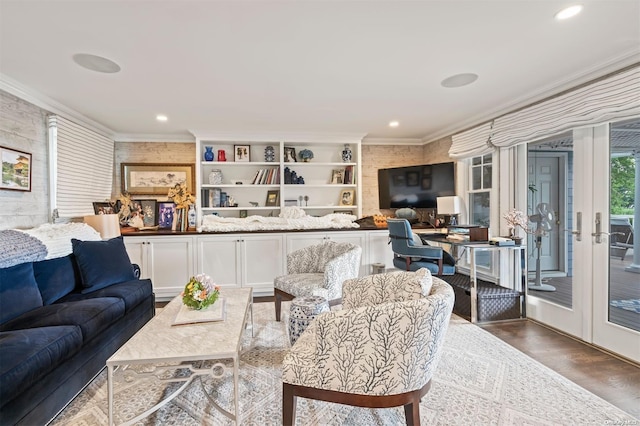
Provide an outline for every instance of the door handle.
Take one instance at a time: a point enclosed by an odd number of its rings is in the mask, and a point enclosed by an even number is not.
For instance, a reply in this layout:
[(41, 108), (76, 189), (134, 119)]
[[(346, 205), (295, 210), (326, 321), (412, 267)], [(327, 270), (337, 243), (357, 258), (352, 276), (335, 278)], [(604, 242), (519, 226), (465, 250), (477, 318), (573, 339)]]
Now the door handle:
[(613, 235), (610, 233), (601, 231), (602, 222), (601, 217), (601, 213), (597, 211), (595, 220), (596, 232), (592, 233), (591, 235), (595, 237), (595, 242), (599, 244), (602, 243), (602, 235)]
[(582, 230), (582, 213), (580, 212), (576, 212), (576, 229), (571, 231), (572, 235), (576, 235), (576, 241), (581, 241), (582, 239), (581, 232), (582, 234), (581, 228)]

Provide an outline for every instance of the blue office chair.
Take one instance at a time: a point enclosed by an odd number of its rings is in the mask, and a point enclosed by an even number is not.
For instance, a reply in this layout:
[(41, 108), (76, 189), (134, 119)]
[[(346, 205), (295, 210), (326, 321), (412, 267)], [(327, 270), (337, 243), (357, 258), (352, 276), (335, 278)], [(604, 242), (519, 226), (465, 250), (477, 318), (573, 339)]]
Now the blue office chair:
[(451, 275), (455, 274), (455, 260), (446, 252), (440, 247), (420, 245), (421, 242), (414, 241), (413, 234), (409, 222), (405, 219), (387, 219), (390, 241), (394, 255), (393, 263), (396, 268), (408, 271), (416, 271), (421, 268), (428, 268), (433, 275)]

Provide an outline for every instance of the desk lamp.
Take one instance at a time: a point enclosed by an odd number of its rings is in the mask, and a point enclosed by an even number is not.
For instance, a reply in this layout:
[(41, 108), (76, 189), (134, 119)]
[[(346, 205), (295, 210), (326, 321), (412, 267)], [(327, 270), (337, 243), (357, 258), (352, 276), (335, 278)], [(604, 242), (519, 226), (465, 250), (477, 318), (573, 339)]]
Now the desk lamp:
[(457, 225), (457, 220), (456, 216), (462, 212), (462, 207), (461, 198), (457, 196), (449, 196), (445, 197), (437, 197), (437, 213), (441, 215), (450, 216), (448, 225), (453, 226)]

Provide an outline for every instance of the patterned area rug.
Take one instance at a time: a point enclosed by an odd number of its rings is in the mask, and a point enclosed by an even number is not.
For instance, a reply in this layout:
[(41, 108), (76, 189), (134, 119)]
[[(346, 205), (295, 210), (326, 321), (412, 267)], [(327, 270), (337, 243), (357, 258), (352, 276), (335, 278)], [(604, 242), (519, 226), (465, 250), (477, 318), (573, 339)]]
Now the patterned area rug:
[[(422, 424), (430, 425), (569, 425), (635, 424), (638, 420), (551, 370), (478, 327), (454, 316), (448, 329), (444, 353), (429, 393), (424, 397), (420, 407)], [(289, 345), (286, 327), (287, 315), (280, 324), (274, 320), (273, 303), (254, 304), (255, 338), (248, 329), (243, 339), (239, 386), (242, 425), (282, 425), (281, 363)], [(233, 381), (230, 369), (221, 380), (205, 379), (202, 384), (196, 380), (169, 404), (137, 424), (148, 425), (229, 425), (234, 423), (215, 410), (203, 393), (203, 387), (225, 408), (233, 411)], [(308, 400), (299, 397), (297, 405), (297, 425), (405, 425), (402, 408), (373, 410)], [(107, 425), (108, 417), (106, 371), (104, 371), (53, 421), (52, 425)], [(163, 395), (169, 395), (176, 386), (153, 381), (121, 385), (115, 397), (117, 423), (124, 422), (157, 403)]]
[(640, 313), (640, 299), (627, 299), (623, 300), (614, 300), (610, 302), (611, 306), (619, 308), (637, 313)]

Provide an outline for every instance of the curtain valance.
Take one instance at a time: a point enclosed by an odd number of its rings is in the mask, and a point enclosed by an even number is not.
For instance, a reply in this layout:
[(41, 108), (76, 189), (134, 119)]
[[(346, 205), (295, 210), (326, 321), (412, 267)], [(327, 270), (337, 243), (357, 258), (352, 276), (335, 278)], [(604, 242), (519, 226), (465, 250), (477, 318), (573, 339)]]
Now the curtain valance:
[(490, 141), (490, 139), (492, 128), (492, 122), (489, 122), (452, 136), (452, 144), (449, 152), (449, 156), (454, 159), (461, 159), (486, 154), (492, 152), (494, 148)]

